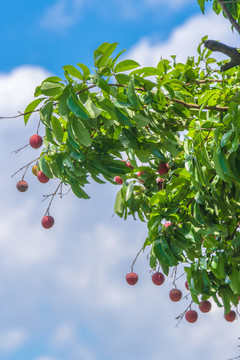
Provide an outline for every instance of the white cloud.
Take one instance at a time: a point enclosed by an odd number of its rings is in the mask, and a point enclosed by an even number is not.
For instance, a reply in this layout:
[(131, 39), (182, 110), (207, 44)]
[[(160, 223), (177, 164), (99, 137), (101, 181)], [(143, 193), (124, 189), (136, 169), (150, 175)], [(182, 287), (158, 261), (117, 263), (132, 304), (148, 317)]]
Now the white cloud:
[[(35, 66), (31, 66), (25, 65), (26, 66), (21, 66), (14, 69), (9, 73), (0, 73), (0, 116), (12, 116), (18, 114), (19, 111), (23, 112), (27, 104), (34, 99), (34, 93), (36, 86), (40, 85), (41, 83), (49, 74), (44, 68)], [(0, 120), (1, 124), (6, 121)]]
[[(208, 35), (209, 39), (218, 40), (232, 46), (237, 46), (238, 42), (238, 36), (232, 34), (228, 21), (221, 16), (211, 13), (209, 13), (204, 16), (197, 15), (190, 18), (183, 24), (175, 28), (167, 41), (158, 43), (153, 42), (151, 38), (146, 37), (139, 40), (137, 44), (131, 48), (126, 57), (139, 61), (142, 66), (156, 66), (161, 57), (166, 58), (171, 60), (170, 55), (177, 55), (177, 61), (185, 61), (188, 56), (198, 56), (197, 51), (197, 47), (203, 36)], [(225, 59), (224, 55), (218, 55), (218, 53), (214, 53), (214, 55), (221, 59)]]
[(54, 4), (47, 7), (40, 21), (40, 26), (45, 28), (49, 28), (55, 30), (63, 30), (74, 25), (76, 23), (77, 23), (82, 14), (84, 7), (86, 3), (86, 0), (57, 0)]
[(4, 353), (6, 353), (11, 352), (15, 350), (25, 343), (27, 336), (25, 332), (21, 329), (11, 329), (4, 332), (0, 333), (0, 351)]

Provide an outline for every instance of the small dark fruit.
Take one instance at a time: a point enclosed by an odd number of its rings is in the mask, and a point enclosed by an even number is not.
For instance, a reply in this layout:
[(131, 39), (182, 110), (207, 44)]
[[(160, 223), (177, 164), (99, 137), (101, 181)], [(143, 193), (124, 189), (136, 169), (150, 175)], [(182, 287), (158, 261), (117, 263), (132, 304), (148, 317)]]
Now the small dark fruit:
[(236, 312), (233, 310), (232, 310), (227, 314), (225, 316), (226, 321), (231, 322), (233, 322), (236, 318)]
[(40, 182), (42, 183), (46, 183), (50, 180), (49, 179), (40, 169), (37, 173), (37, 177)]
[(42, 137), (37, 134), (33, 135), (32, 135), (29, 140), (29, 143), (32, 148), (37, 149), (41, 147), (43, 142), (43, 141)]
[(177, 302), (180, 301), (181, 297), (182, 299), (182, 294), (181, 290), (177, 289), (173, 289), (169, 292), (169, 296), (170, 298), (173, 302)]
[(51, 228), (54, 224), (54, 218), (52, 216), (48, 215), (47, 215), (43, 217), (41, 221), (42, 225), (45, 229), (47, 229)]
[(159, 286), (163, 284), (165, 280), (165, 276), (160, 272), (155, 272), (152, 276), (152, 281), (155, 285)]
[(200, 311), (204, 313), (208, 313), (211, 309), (212, 305), (211, 306), (211, 301), (210, 303), (207, 299), (206, 301), (201, 301), (199, 307)]
[(19, 192), (23, 192), (27, 191), (28, 187), (28, 183), (26, 181), (22, 180), (21, 180), (17, 182), (16, 186)]
[(193, 323), (197, 321), (198, 317), (198, 313), (194, 310), (190, 310), (185, 313), (185, 317), (186, 321), (191, 322), (189, 323)]
[(160, 163), (158, 168), (158, 172), (160, 175), (164, 175), (164, 174), (168, 173), (169, 169), (169, 164), (165, 163)]
[(132, 272), (130, 274), (129, 272), (126, 276), (126, 282), (130, 285), (135, 285), (138, 281), (138, 275), (136, 273)]
[(119, 185), (123, 184), (123, 180), (120, 176), (116, 176), (114, 179), (116, 183), (121, 184)]

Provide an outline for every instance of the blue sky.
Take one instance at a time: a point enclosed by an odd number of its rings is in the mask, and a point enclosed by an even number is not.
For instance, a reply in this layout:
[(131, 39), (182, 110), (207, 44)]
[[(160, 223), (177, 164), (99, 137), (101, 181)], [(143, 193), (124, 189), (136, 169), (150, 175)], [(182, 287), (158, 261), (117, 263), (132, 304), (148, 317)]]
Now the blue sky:
[(59, 74), (62, 66), (68, 63), (73, 64), (79, 62), (91, 64), (93, 51), (99, 44), (105, 41), (112, 42), (119, 42), (119, 47), (128, 49), (143, 36), (153, 36), (158, 40), (165, 40), (173, 28), (182, 23), (186, 17), (199, 12), (196, 1), (185, 1), (186, 7), (174, 6), (174, 1), (152, 1), (142, 0), (137, 2), (132, 0), (123, 2), (108, 0), (101, 3), (94, 0), (82, 0), (74, 1), (61, 0), (57, 1), (44, 1), (38, 2), (24, 1), (2, 2), (1, 7), (0, 41), (2, 55), (0, 61), (0, 70), (8, 71), (17, 66), (25, 64), (30, 64), (43, 66), (55, 74)]
[[(238, 322), (230, 324), (223, 319), (222, 310), (214, 306), (210, 314), (200, 314), (198, 323), (190, 324), (183, 321), (177, 329), (175, 317), (189, 305), (186, 299), (177, 304), (170, 303), (168, 295), (172, 278), (167, 279), (162, 287), (152, 286), (146, 254), (140, 256), (135, 268), (139, 275), (139, 283), (134, 287), (126, 286), (125, 277), (137, 252), (141, 247), (147, 232), (145, 224), (131, 220), (125, 222), (116, 216), (112, 217), (115, 196), (119, 188), (113, 185), (89, 184), (87, 191), (91, 196), (90, 200), (78, 200), (72, 193), (62, 199), (55, 199), (51, 212), (55, 219), (55, 227), (46, 231), (39, 224), (47, 206), (47, 202), (41, 202), (42, 195), (53, 193), (58, 183), (53, 180), (46, 184), (40, 184), (30, 172), (25, 176), (30, 188), (25, 194), (17, 192), (15, 185), (22, 175), (11, 176), (15, 171), (38, 155), (40, 151), (27, 148), (16, 155), (10, 152), (26, 144), (30, 136), (35, 133), (38, 116), (33, 116), (25, 128), (21, 118), (0, 121), (1, 204), (0, 215), (0, 360), (153, 360), (166, 359), (225, 360), (238, 355)], [(52, 74), (62, 76), (62, 66), (81, 62), (91, 66), (93, 50), (102, 42), (119, 42), (119, 49), (128, 49), (128, 56), (136, 59), (143, 65), (155, 65), (160, 58), (176, 54), (180, 60), (196, 53), (196, 47), (202, 36), (207, 34), (211, 37), (236, 46), (238, 39), (233, 36), (225, 19), (208, 13), (202, 16), (195, 0), (128, 0), (124, 1), (110, 0), (100, 3), (95, 0), (63, 0), (35, 2), (15, 1), (1, 3), (0, 41), (1, 45), (0, 70), (0, 116), (10, 116), (24, 110), (26, 104), (32, 100), (34, 89), (44, 78)], [(183, 278), (178, 281), (178, 285), (186, 295)]]

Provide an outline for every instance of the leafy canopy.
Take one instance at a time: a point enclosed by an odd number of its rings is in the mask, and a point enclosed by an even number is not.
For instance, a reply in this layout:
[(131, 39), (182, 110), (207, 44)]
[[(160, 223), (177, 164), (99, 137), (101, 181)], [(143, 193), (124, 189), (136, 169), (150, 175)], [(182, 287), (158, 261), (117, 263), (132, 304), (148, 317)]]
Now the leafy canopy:
[[(113, 55), (118, 43), (102, 43), (94, 53), (94, 72), (82, 63), (64, 66), (64, 79), (53, 77), (46, 78), (35, 92), (36, 99), (27, 106), (24, 118), (26, 125), (32, 112), (40, 105), (40, 119), (45, 129), (44, 147), (37, 165), (49, 178), (58, 178), (61, 182), (70, 186), (77, 197), (85, 199), (90, 198), (84, 190), (90, 176), (97, 183), (111, 182), (115, 185), (114, 176), (120, 176), (124, 181), (116, 197), (115, 212), (126, 220), (129, 215), (147, 223), (148, 236), (142, 248), (150, 248), (150, 265), (154, 270), (159, 264), (166, 276), (171, 268), (183, 263), (193, 301), (197, 303), (212, 297), (220, 307), (224, 305), (226, 314), (230, 311), (231, 304), (237, 306), (240, 293), (240, 120), (240, 72), (237, 67), (222, 73), (218, 70), (223, 62), (217, 62), (203, 45), (206, 36), (198, 48), (198, 59), (189, 57), (186, 63), (178, 63), (173, 55), (171, 61), (162, 58), (156, 67), (142, 67), (134, 60), (119, 60), (121, 53)], [(235, 2), (226, 2), (234, 17), (238, 20), (240, 5)], [(169, 171), (159, 177), (159, 164), (169, 164)], [(220, 13), (220, 2), (213, 0), (213, 11)], [(205, 0), (198, 0), (203, 12)], [(171, 222), (171, 226), (165, 227), (164, 221)], [(126, 166), (127, 159), (131, 166)]]

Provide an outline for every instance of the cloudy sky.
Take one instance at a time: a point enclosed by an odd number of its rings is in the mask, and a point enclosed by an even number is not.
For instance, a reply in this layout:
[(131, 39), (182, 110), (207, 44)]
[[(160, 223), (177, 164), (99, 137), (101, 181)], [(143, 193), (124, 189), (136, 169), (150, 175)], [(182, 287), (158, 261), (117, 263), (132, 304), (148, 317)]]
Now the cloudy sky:
[[(214, 307), (210, 314), (201, 314), (197, 323), (189, 324), (184, 321), (176, 328), (176, 318), (188, 305), (186, 298), (178, 304), (170, 303), (168, 296), (171, 278), (167, 279), (162, 287), (156, 287), (151, 282), (146, 255), (141, 255), (135, 267), (140, 279), (136, 287), (129, 287), (125, 282), (125, 276), (146, 235), (146, 226), (142, 223), (129, 220), (125, 222), (113, 215), (114, 198), (118, 188), (112, 185), (91, 184), (88, 188), (91, 200), (78, 200), (71, 193), (62, 199), (55, 199), (52, 208), (56, 226), (49, 230), (42, 229), (40, 222), (48, 204), (42, 201), (42, 195), (51, 194), (57, 186), (57, 181), (51, 181), (47, 184), (40, 184), (30, 172), (25, 176), (29, 184), (29, 191), (23, 194), (16, 191), (16, 183), (22, 175), (10, 176), (17, 170), (37, 156), (39, 152), (28, 147), (16, 155), (11, 152), (28, 143), (28, 139), (36, 130), (37, 117), (35, 115), (25, 129), (22, 118), (0, 120), (1, 205), (0, 216), (0, 360), (153, 360), (166, 359), (225, 360), (238, 355), (238, 322), (231, 324), (224, 320), (222, 310)], [(143, 65), (156, 65), (160, 57), (169, 57), (175, 53), (180, 61), (196, 53), (197, 44), (204, 35), (236, 46), (239, 42), (229, 29), (227, 21), (210, 13), (202, 16), (195, 0), (127, 0), (123, 1), (109, 0), (100, 3), (95, 0), (53, 0), (38, 2), (13, 0), (1, 4), (0, 41), (1, 46), (0, 69), (0, 116), (10, 116), (24, 110), (26, 104), (32, 100), (34, 89), (48, 74), (63, 75), (62, 66), (79, 62), (92, 66), (92, 52), (102, 42), (119, 42), (119, 50), (128, 49), (127, 56), (136, 59)], [(184, 277), (178, 283), (184, 294)]]

